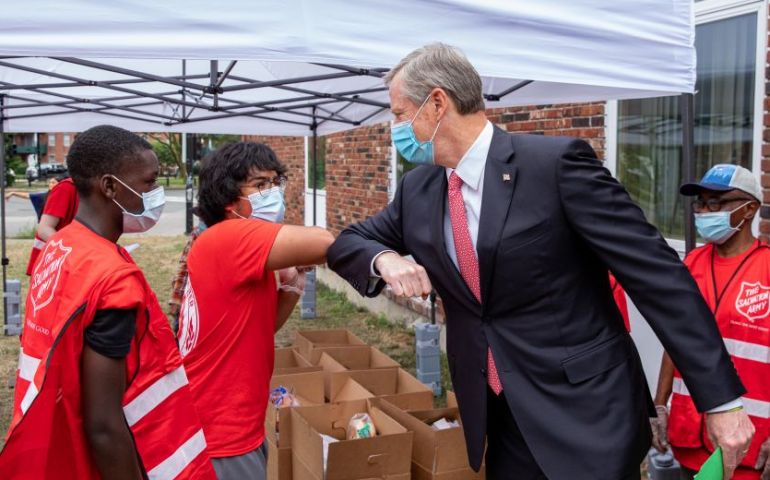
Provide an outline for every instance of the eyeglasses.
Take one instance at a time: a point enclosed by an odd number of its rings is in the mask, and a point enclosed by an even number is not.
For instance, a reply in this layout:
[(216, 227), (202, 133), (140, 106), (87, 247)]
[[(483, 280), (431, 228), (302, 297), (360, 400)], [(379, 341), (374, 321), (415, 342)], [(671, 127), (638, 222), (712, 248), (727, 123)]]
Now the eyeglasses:
[(732, 203), (742, 201), (746, 202), (749, 201), (756, 201), (754, 198), (741, 197), (737, 198), (722, 199), (714, 198), (709, 198), (707, 201), (700, 198), (692, 202), (693, 209), (697, 211), (707, 210), (710, 212), (717, 212), (722, 210), (723, 206)]
[(257, 177), (255, 186), (260, 194), (265, 194), (274, 187), (278, 187), (282, 193), (284, 192), (288, 181), (287, 177), (283, 175), (278, 175), (272, 178), (262, 177)]

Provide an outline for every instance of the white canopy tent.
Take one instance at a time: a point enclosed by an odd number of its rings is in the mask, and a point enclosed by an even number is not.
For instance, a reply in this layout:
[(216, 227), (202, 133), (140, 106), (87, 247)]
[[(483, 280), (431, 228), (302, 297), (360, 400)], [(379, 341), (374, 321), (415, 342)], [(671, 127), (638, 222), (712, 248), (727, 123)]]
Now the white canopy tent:
[[(300, 136), (321, 135), (389, 120), (387, 93), (381, 78), (386, 70), (416, 47), (438, 40), (461, 48), (482, 75), (487, 107), (497, 107), (683, 95), (683, 179), (692, 178), (692, 98), (695, 82), (694, 20), (692, 0), (642, 0), (631, 2), (612, 0), (400, 0), (380, 1), (232, 0), (219, 6), (203, 0), (123, 0), (119, 2), (30, 0), (5, 3), (0, 24), (0, 132), (81, 131), (98, 124), (109, 123), (140, 132), (232, 133)], [(1, 201), (4, 292), (7, 262), (5, 248), (5, 205)], [(688, 202), (685, 208), (687, 245), (695, 245)], [(0, 134), (0, 175), (5, 176), (4, 150)]]
[(236, 0), (217, 8), (202, 0), (95, 2), (74, 0), (65, 5), (49, 0), (34, 0), (5, 4), (0, 31), (0, 93), (5, 94), (4, 131), (80, 131), (107, 121), (135, 131), (156, 131), (311, 136), (315, 115), (318, 135), (388, 120), (388, 98), (380, 76), (416, 46), (439, 40), (462, 48), (483, 77), (488, 107), (576, 102), (669, 95), (693, 91), (695, 75), (693, 15), (691, 0), (642, 0), (631, 5), (611, 0), (424, 1), (350, 2), (339, 0), (319, 2), (292, 0), (251, 2)]

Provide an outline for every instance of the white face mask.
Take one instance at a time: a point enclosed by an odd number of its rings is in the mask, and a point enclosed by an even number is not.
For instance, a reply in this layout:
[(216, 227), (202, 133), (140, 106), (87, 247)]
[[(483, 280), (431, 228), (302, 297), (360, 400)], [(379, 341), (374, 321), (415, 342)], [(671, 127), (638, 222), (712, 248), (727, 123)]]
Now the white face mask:
[(141, 233), (145, 232), (154, 226), (159, 219), (165, 204), (165, 193), (163, 187), (159, 187), (149, 192), (140, 194), (134, 190), (116, 176), (112, 175), (112, 177), (136, 195), (142, 198), (143, 206), (143, 213), (135, 214), (128, 211), (114, 199), (113, 200), (121, 209), (123, 213), (123, 233)]
[[(285, 203), (282, 189), (279, 187), (274, 187), (261, 193), (257, 192), (251, 194), (247, 197), (239, 197), (250, 202), (252, 210), (250, 217), (254, 219), (259, 219), (274, 223), (280, 223), (283, 221), (285, 212)], [(237, 212), (233, 211), (234, 214), (242, 218)]]

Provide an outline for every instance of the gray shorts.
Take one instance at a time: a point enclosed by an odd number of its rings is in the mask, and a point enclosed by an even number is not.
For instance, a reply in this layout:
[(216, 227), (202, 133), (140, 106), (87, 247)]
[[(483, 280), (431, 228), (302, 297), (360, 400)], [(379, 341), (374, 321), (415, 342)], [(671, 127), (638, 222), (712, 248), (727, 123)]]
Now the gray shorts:
[(252, 451), (242, 455), (230, 457), (211, 458), (216, 473), (218, 480), (266, 480), (267, 476), (267, 451), (266, 446), (263, 442), (263, 445)]

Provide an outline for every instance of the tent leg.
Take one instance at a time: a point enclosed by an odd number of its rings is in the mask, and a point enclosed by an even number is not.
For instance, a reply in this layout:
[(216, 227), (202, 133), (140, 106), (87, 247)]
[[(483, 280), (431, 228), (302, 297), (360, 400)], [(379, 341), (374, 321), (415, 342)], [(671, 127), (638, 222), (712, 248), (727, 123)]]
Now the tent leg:
[[(686, 183), (694, 181), (695, 172), (694, 151), (694, 94), (688, 93), (680, 95), (680, 103), (682, 127), (682, 182)], [(685, 251), (688, 253), (695, 248), (695, 233), (693, 211), (692, 206), (690, 201), (685, 201), (683, 210), (684, 216)]]
[(3, 290), (3, 325), (8, 325), (8, 319), (7, 298), (6, 294), (7, 290), (7, 267), (9, 262), (7, 258), (6, 245), (6, 219), (5, 196), (6, 172), (6, 160), (4, 138), (5, 106), (5, 95), (0, 95), (0, 216), (1, 254)]
[(185, 231), (186, 235), (190, 235), (193, 230), (193, 198), (194, 194), (193, 175), (192, 167), (193, 163), (188, 146), (188, 134), (180, 132), (182, 145), (182, 155), (186, 164), (187, 174), (185, 188), (185, 212), (186, 224)]
[[(316, 318), (316, 270), (314, 269), (306, 274), (305, 292), (301, 298), (300, 319), (312, 319)], [(313, 226), (317, 226), (317, 128), (316, 107), (312, 107), (313, 117), (311, 126), (312, 134), (312, 158), (311, 175), (308, 177), (312, 183), (312, 212)]]

